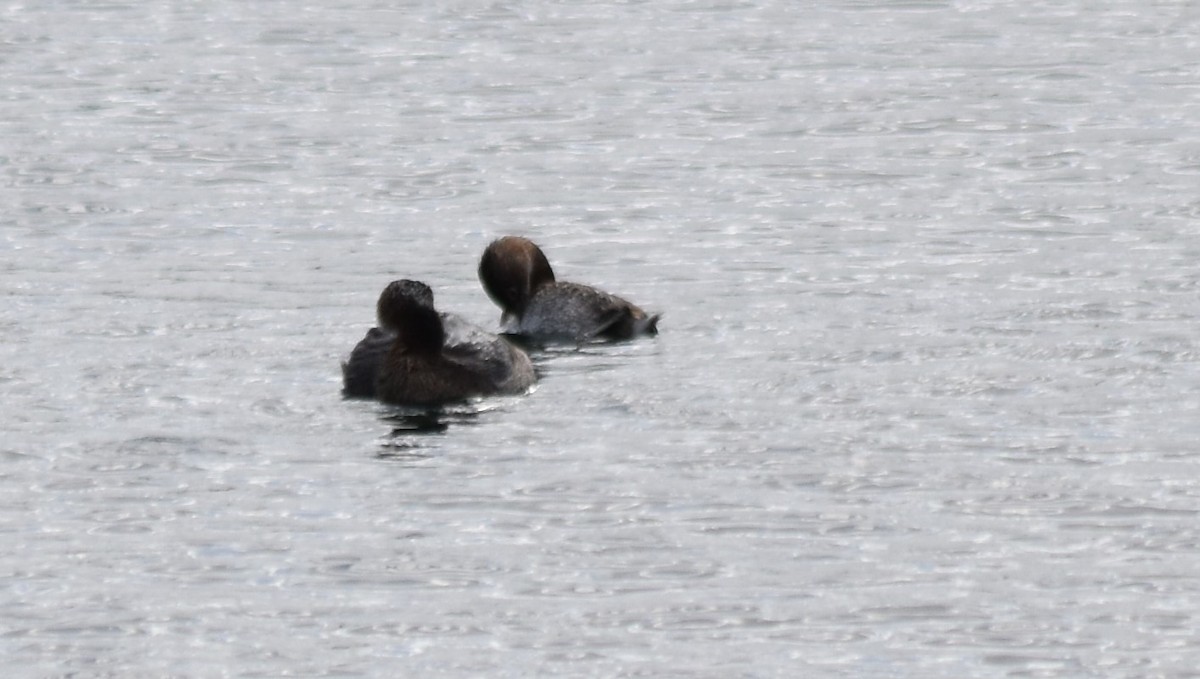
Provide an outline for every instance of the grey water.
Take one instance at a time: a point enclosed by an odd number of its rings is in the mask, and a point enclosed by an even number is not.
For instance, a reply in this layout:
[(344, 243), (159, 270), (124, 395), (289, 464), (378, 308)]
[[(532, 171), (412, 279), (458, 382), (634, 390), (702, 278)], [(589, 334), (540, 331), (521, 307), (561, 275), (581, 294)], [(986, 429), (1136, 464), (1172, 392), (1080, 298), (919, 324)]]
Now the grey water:
[[(1188, 1), (762, 0), (380, 2), (46, 0), (0, 2), (0, 657), (8, 677), (564, 677), (1196, 677), (1200, 669), (1200, 6)], [(529, 395), (481, 400), (425, 416), (341, 397), (339, 363), (372, 323), (374, 299), (389, 280), (408, 276), (432, 285), (439, 305), (495, 329), (500, 317), (476, 281), (476, 259), (493, 237), (524, 234), (542, 245), (561, 278), (594, 284), (664, 315), (658, 338), (536, 353), (541, 382)]]

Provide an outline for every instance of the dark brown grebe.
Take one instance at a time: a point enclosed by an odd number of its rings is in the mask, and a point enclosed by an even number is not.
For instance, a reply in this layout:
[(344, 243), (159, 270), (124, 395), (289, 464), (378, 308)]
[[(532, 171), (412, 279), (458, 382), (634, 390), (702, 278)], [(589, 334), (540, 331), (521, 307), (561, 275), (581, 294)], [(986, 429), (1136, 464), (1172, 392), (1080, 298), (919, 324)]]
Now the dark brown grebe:
[(479, 264), (479, 277), (488, 295), (503, 311), (501, 322), (505, 331), (537, 341), (561, 341), (624, 340), (639, 335), (655, 335), (660, 314), (651, 315), (624, 299), (585, 285), (557, 281), (548, 260), (535, 243), (522, 237), (508, 236), (492, 242), (485, 251)]
[(476, 326), (453, 314), (440, 314), (434, 309), (432, 292), (424, 283), (408, 280), (390, 282), (377, 302), (378, 327), (370, 330), (354, 349), (348, 361), (343, 364), (344, 394), (351, 397), (375, 397), (392, 403), (426, 405), (462, 400), (474, 396), (502, 393), (518, 393), (528, 390), (537, 379), (528, 355), (503, 339)]

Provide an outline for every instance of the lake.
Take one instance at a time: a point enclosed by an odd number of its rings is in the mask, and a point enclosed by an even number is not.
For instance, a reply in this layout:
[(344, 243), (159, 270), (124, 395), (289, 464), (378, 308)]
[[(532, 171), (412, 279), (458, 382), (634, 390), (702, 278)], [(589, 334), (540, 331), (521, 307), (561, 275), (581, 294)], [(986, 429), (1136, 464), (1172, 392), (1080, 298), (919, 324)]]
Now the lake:
[[(16, 677), (1196, 677), (1200, 659), (1200, 268), (1200, 4), (1178, 1), (1066, 0), (1030, 5), (974, 0), (491, 2), (156, 2), (57, 0), (0, 6), (0, 273), (6, 302), (0, 309), (0, 535), (0, 653)], [(417, 278), (434, 288), (438, 306), (496, 330), (500, 317), (475, 276), (483, 247), (504, 234), (523, 234), (542, 245), (560, 278), (593, 284), (663, 314), (658, 338), (534, 352), (541, 382), (531, 394), (479, 400), (426, 415), (341, 396), (340, 362), (373, 323), (375, 298), (390, 279)]]

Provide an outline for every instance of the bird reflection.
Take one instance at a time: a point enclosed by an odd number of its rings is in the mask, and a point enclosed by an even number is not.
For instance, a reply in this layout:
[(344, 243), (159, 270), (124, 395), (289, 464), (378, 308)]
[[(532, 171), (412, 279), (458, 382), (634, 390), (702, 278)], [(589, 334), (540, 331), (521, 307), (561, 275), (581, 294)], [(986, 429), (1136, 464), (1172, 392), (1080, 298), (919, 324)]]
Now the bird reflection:
[(446, 431), (449, 427), (449, 420), (441, 410), (433, 410), (413, 413), (407, 412), (393, 413), (381, 418), (394, 427), (391, 433), (391, 438), (411, 434), (434, 434)]
[(481, 414), (492, 409), (479, 403), (456, 406), (425, 409), (398, 407), (392, 407), (379, 418), (392, 429), (385, 437), (375, 457), (383, 459), (412, 462), (433, 458), (432, 448), (438, 443), (437, 435), (444, 433), (453, 426), (469, 425), (477, 422)]

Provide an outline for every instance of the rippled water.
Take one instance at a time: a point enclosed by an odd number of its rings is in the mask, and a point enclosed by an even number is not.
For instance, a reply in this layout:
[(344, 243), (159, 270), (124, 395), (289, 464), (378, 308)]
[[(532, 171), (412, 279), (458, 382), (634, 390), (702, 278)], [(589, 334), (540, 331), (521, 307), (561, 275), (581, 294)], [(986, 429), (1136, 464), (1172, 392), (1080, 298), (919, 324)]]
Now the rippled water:
[[(0, 267), (6, 302), (0, 309), (0, 533), (0, 648), (9, 676), (494, 676), (1195, 677), (1199, 660), (1200, 375), (1196, 331), (1200, 308), (1200, 10), (1194, 2), (1062, 1), (1027, 7), (984, 1), (485, 3), (86, 2), (0, 4)], [(371, 324), (375, 295), (393, 277), (421, 278), (435, 289), (441, 307), (494, 326), (499, 316), (474, 279), (477, 258), (490, 239), (512, 232), (541, 242), (561, 277), (599, 285), (666, 314), (656, 340), (539, 354), (542, 385), (529, 397), (487, 400), (420, 422), (377, 403), (341, 400), (338, 363)]]

